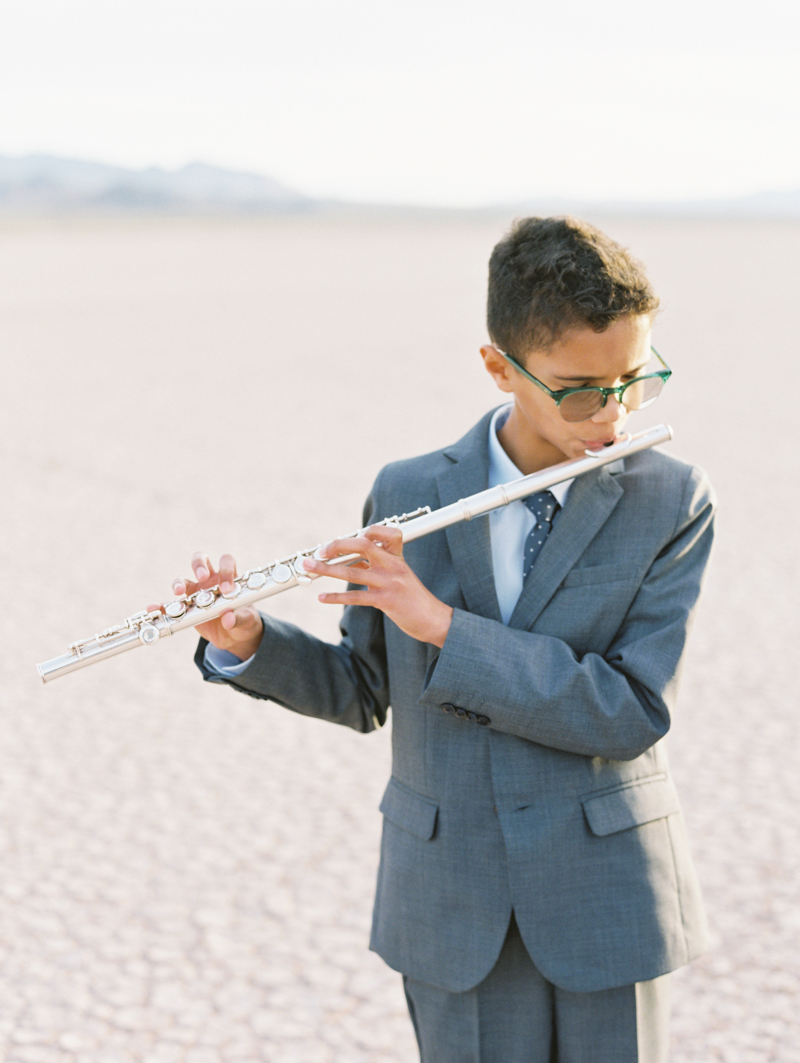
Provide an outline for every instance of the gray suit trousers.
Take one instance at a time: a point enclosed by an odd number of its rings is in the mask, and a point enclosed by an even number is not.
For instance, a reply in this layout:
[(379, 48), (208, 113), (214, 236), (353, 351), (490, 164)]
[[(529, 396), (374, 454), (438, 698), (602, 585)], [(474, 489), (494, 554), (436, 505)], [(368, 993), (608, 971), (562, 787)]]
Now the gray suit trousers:
[(668, 1055), (669, 975), (633, 985), (586, 993), (565, 991), (548, 982), (531, 961), (513, 917), (496, 967), (477, 987), (457, 994), (405, 977), (405, 992), (420, 1051), (421, 1063), (666, 1063)]

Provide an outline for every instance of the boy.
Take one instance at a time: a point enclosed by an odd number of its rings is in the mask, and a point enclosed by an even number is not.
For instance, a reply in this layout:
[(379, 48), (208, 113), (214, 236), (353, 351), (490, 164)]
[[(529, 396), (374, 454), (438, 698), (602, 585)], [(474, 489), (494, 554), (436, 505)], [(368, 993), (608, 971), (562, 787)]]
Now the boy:
[[(232, 611), (202, 626), (197, 661), (206, 678), (364, 732), (382, 725), (393, 708), (393, 772), (381, 805), (384, 827), (371, 946), (402, 975), (423, 1063), (662, 1063), (666, 1059), (667, 973), (697, 955), (706, 940), (701, 903), (663, 747), (686, 639), (712, 541), (713, 500), (702, 473), (667, 456), (648, 450), (477, 520), (402, 545), (398, 529), (370, 526), (360, 538), (327, 543), (326, 558), (359, 552), (358, 585), (319, 595), (322, 602), (345, 605), (341, 643), (332, 646), (249, 608)], [(603, 233), (575, 219), (529, 219), (517, 223), (491, 256), (485, 367), (512, 403), (488, 414), (461, 441), (441, 451), (390, 465), (379, 474), (365, 509), (364, 524), (428, 504), (434, 509), (491, 486), (600, 448), (619, 437), (630, 410), (653, 401), (670, 371), (651, 362), (650, 329), (658, 304), (640, 265)], [(177, 581), (177, 594), (219, 583), (224, 593), (236, 570), (227, 554), (216, 572), (205, 554), (193, 558), (194, 581)], [(354, 568), (307, 561), (308, 570), (351, 581)]]

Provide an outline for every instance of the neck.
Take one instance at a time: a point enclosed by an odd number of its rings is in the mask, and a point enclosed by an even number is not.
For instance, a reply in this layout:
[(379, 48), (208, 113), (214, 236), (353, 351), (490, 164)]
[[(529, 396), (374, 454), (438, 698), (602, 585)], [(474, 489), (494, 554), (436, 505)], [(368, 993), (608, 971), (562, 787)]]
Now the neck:
[(530, 431), (529, 426), (522, 423), (516, 404), (512, 409), (505, 423), (498, 432), (498, 440), (506, 453), (523, 475), (528, 475), (564, 461), (568, 456), (546, 440)]

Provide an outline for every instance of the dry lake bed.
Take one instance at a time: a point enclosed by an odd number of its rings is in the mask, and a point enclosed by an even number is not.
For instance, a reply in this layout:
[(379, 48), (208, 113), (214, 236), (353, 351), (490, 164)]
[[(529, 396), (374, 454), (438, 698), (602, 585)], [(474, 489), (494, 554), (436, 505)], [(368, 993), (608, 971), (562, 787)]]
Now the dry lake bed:
[[(14, 220), (0, 221), (0, 287), (3, 636), (0, 763), (0, 1058), (10, 1063), (410, 1063), (416, 1054), (398, 978), (366, 949), (381, 819), (376, 809), (389, 772), (389, 735), (359, 736), (202, 683), (192, 661), (195, 640), (191, 632), (41, 686), (34, 664), (163, 597), (196, 548), (234, 551), (247, 568), (358, 527), (364, 495), (383, 462), (448, 444), (499, 399), (480, 363), (486, 258), (511, 219), (419, 216), (361, 218)], [(800, 287), (800, 222), (597, 219), (647, 263), (664, 305), (653, 340), (675, 372), (664, 397), (632, 424), (673, 423), (672, 451), (707, 468), (720, 496), (718, 548), (688, 661), (670, 747), (709, 911), (713, 948), (674, 980), (673, 1063), (795, 1063), (800, 1057), (800, 744), (798, 740), (798, 423), (796, 306)], [(272, 600), (273, 611), (334, 639), (337, 615), (305, 589)]]

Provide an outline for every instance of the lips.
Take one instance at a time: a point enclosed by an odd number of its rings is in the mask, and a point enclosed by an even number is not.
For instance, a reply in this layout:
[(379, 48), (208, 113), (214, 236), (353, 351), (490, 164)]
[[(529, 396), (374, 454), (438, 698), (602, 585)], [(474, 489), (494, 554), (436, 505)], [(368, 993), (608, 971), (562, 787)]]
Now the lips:
[(600, 449), (615, 442), (617, 438), (616, 434), (596, 440), (583, 440), (581, 441), (584, 447), (591, 450)]

